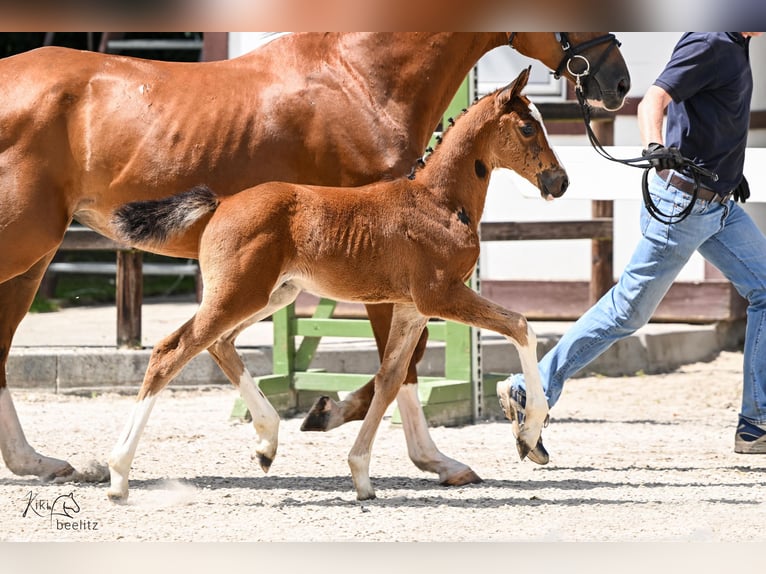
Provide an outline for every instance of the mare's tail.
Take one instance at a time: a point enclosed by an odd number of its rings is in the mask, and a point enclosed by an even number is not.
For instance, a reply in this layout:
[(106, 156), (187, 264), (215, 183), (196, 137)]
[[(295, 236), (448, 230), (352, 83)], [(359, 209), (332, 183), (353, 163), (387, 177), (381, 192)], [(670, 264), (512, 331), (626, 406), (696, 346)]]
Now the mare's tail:
[(112, 222), (120, 237), (132, 245), (149, 244), (162, 244), (168, 237), (185, 230), (205, 215), (216, 210), (219, 201), (215, 194), (207, 186), (199, 185), (190, 190), (164, 199), (133, 202), (122, 206), (114, 212)]

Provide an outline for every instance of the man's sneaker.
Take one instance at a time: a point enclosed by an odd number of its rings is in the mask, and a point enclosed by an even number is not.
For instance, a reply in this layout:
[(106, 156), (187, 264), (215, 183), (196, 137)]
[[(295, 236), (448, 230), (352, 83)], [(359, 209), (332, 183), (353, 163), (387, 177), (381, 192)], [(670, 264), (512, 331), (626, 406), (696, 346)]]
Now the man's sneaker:
[[(498, 382), (496, 389), (497, 395), (505, 415), (512, 423), (512, 429), (514, 436), (518, 438), (520, 426), (524, 423), (525, 413), (526, 395), (524, 390), (513, 386), (509, 378)], [(528, 453), (527, 457), (534, 462), (541, 465), (546, 465), (549, 461), (549, 455), (543, 444), (541, 436), (535, 447)], [(545, 427), (550, 419), (546, 416)]]
[(748, 421), (740, 416), (735, 438), (735, 443), (734, 452), (742, 454), (766, 454), (766, 430)]

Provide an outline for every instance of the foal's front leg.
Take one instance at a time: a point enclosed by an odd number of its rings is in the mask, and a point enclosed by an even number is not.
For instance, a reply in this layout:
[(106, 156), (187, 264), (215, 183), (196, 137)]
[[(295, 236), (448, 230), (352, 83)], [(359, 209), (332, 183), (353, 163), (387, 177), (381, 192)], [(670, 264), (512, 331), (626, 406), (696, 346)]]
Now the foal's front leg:
[[(418, 384), (416, 367), (425, 353), (429, 330), (424, 329), (412, 355), (403, 384), (397, 396), (397, 400), (405, 437), (410, 458), (417, 468), (437, 474), (442, 485), (459, 486), (482, 481), (480, 477), (467, 465), (445, 455), (438, 449), (429, 433), (428, 426), (418, 396)], [(362, 420), (367, 413), (373, 397), (376, 378), (374, 376), (368, 383), (351, 393), (343, 400), (337, 403), (327, 396), (322, 396), (317, 399), (301, 425), (301, 431), (327, 431), (353, 420)], [(365, 306), (374, 334), (379, 353), (382, 360), (389, 334), (392, 316), (393, 304), (369, 304)]]
[(525, 419), (517, 439), (517, 448), (522, 461), (536, 445), (548, 414), (548, 405), (545, 397), (537, 364), (537, 340), (534, 332), (523, 315), (508, 310), (484, 298), (462, 283), (443, 285), (443, 290), (437, 293), (431, 292), (418, 301), (418, 307), (421, 313), (473, 326), (478, 328), (491, 330), (501, 334), (517, 349), (526, 383), (526, 395)]
[(369, 468), (372, 444), (377, 430), (386, 410), (397, 395), (406, 374), (408, 364), (421, 333), (427, 322), (427, 318), (420, 314), (412, 304), (397, 304), (394, 308), (391, 331), (382, 362), (375, 379), (375, 391), (368, 411), (365, 417), (356, 440), (349, 454), (348, 460), (358, 500), (375, 499), (375, 493), (369, 477)]
[(436, 446), (428, 430), (428, 424), (419, 399), (417, 384), (403, 384), (397, 395), (397, 402), (410, 458), (417, 468), (421, 470), (436, 473), (439, 477), (440, 484), (447, 486), (459, 486), (482, 482), (481, 478), (468, 466), (443, 454)]

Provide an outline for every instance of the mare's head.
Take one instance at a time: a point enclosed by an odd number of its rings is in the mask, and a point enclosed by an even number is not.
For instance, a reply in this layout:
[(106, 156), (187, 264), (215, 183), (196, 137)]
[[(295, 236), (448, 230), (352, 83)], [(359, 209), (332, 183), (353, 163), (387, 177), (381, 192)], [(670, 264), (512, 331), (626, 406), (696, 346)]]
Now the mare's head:
[(494, 105), (493, 112), (498, 119), (498, 129), (485, 130), (487, 137), (491, 138), (490, 147), (493, 151), (492, 168), (501, 167), (511, 169), (538, 187), (543, 198), (550, 200), (563, 195), (569, 184), (568, 176), (555, 153), (550, 146), (541, 116), (535, 106), (521, 92), (528, 80), (530, 70), (528, 67), (509, 85), (487, 96), (488, 101), (486, 105)]
[(526, 56), (539, 60), (551, 69), (556, 77), (563, 76), (576, 84), (579, 76), (585, 98), (591, 105), (612, 111), (621, 108), (630, 88), (630, 77), (627, 66), (619, 49), (619, 43), (612, 34), (597, 32), (520, 32), (510, 34), (509, 41), (511, 46)]

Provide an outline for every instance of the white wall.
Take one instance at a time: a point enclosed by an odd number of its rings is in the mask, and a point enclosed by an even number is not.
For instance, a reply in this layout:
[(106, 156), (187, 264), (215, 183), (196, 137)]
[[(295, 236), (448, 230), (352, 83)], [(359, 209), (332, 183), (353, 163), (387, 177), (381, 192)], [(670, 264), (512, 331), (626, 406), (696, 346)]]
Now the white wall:
[[(588, 280), (590, 272), (591, 251), (590, 240), (484, 243), (480, 264), (481, 277), (486, 279)], [(551, 203), (530, 197), (524, 197), (502, 173), (497, 172), (493, 176), (484, 219), (488, 221), (521, 221), (542, 220), (549, 221), (590, 218), (590, 202), (579, 199), (561, 199)], [(632, 82), (629, 97), (640, 98), (662, 70), (681, 34), (676, 32), (621, 32), (616, 34), (622, 43), (621, 50), (630, 69)], [(634, 180), (636, 168), (623, 167), (624, 176), (614, 175), (614, 216), (615, 220), (614, 269), (616, 277), (627, 263), (640, 236), (638, 228), (641, 196), (640, 188)], [(752, 109), (766, 110), (766, 36), (751, 40), (751, 55), (755, 86)], [(615, 146), (640, 146), (639, 133), (635, 117), (618, 116), (615, 123)], [(679, 280), (691, 281), (704, 279), (704, 259), (696, 254), (679, 275)], [(588, 146), (585, 136), (550, 136), (554, 147)], [(745, 207), (766, 232), (766, 203), (750, 202)], [(766, 129), (751, 133), (749, 146), (766, 146)], [(594, 174), (609, 167), (594, 151), (592, 163)], [(752, 190), (761, 201), (766, 201), (766, 188)], [(750, 182), (755, 178), (755, 170), (749, 165), (745, 170)], [(571, 184), (582, 186), (584, 174)]]

